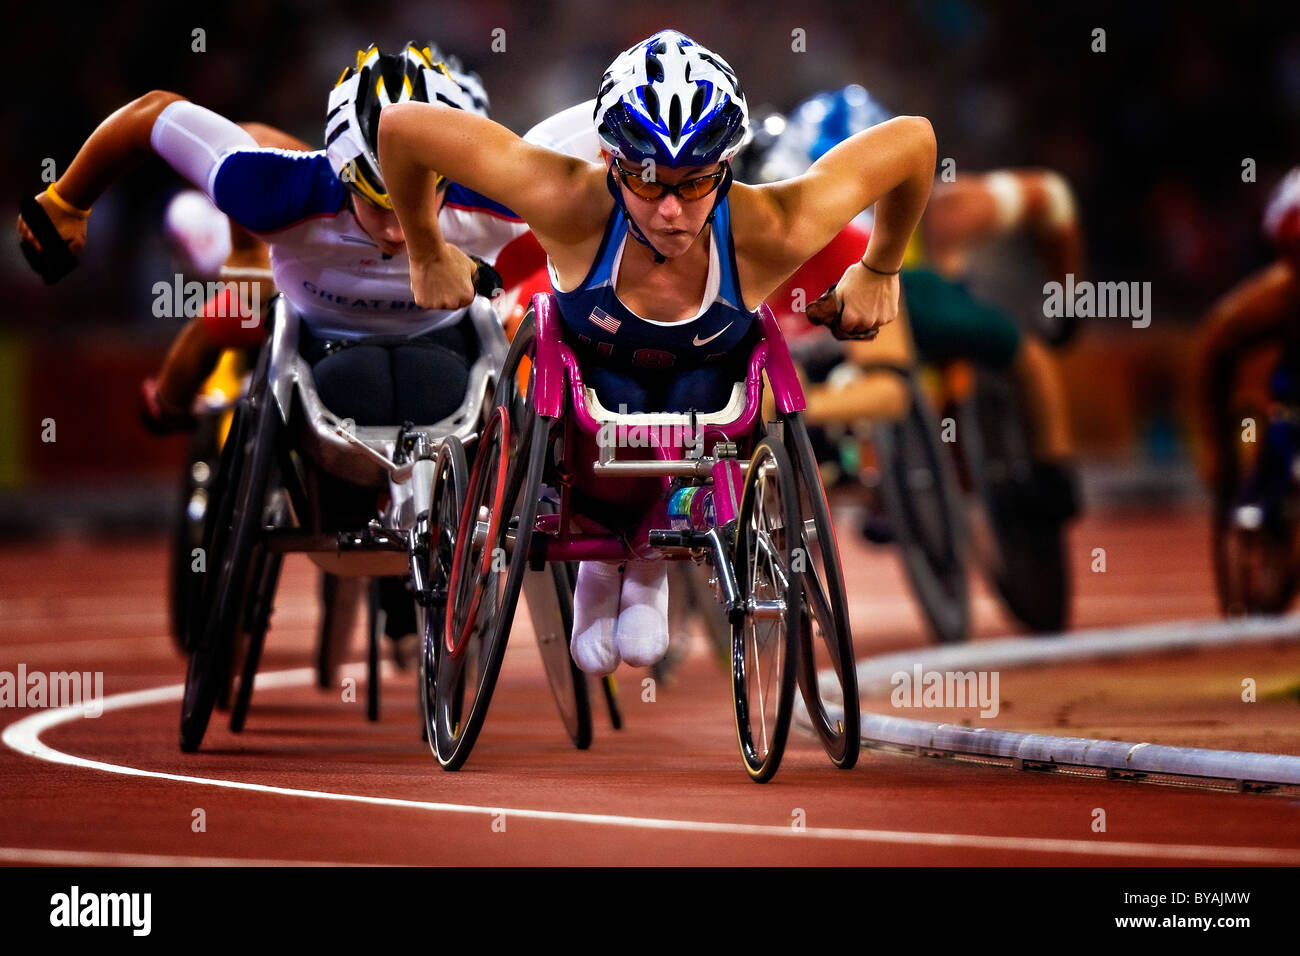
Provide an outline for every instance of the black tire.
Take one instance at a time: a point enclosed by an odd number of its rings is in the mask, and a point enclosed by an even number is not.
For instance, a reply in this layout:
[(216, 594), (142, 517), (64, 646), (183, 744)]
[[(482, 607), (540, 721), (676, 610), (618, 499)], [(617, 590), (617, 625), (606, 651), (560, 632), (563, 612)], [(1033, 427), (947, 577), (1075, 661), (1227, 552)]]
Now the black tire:
[(799, 508), (799, 490), (789, 458), (782, 444), (766, 438), (756, 446), (744, 484), (736, 528), (735, 570), (744, 610), (732, 621), (732, 676), (734, 715), (742, 760), (751, 779), (761, 784), (770, 780), (779, 768), (789, 731), (800, 651), (798, 640), (805, 628), (802, 587), (795, 566), (795, 555), (804, 538)]
[[(843, 571), (827, 501), (814, 451), (801, 412), (783, 416), (782, 427), (785, 445), (795, 469), (799, 494), (798, 505), (803, 528), (815, 532), (802, 543), (809, 558), (799, 576), (803, 584), (804, 621), (800, 637), (799, 687), (813, 726), (833, 764), (842, 769), (852, 769), (858, 758), (861, 737), (860, 714), (856, 665)], [(822, 693), (818, 673), (834, 672), (839, 694), (826, 698)]]
[(380, 718), (381, 692), (381, 669), (380, 660), (384, 626), (384, 613), (381, 606), (380, 589), (380, 578), (372, 578), (367, 583), (366, 593), (367, 597), (367, 719), (376, 723)]
[(254, 580), (258, 582), (254, 601), (249, 608), (244, 630), (247, 635), (246, 647), (239, 686), (231, 710), (229, 727), (233, 733), (240, 733), (244, 728), (269, 623), (283, 559), (281, 554), (268, 552), (259, 548)]
[(525, 595), (550, 689), (566, 731), (576, 748), (582, 750), (590, 747), (593, 733), (589, 691), (585, 674), (574, 664), (569, 647), (573, 623), (573, 585), (565, 562), (551, 562), (540, 571), (528, 571), (525, 578)]
[(1033, 498), (1033, 469), (1031, 429), (1012, 381), (978, 369), (974, 394), (962, 405), (959, 437), (990, 534), (991, 553), (980, 563), (1010, 612), (1033, 633), (1052, 633), (1062, 631), (1068, 624), (1071, 596), (1064, 520), (1038, 513), (1026, 504)]
[(201, 577), (193, 571), (194, 549), (203, 547), (208, 507), (221, 492), (216, 483), (221, 470), (222, 426), (228, 419), (227, 413), (213, 413), (200, 416), (197, 428), (190, 440), (188, 456), (183, 469), (179, 502), (173, 538), (171, 572), (169, 580), (169, 609), (173, 639), (178, 650), (185, 652), (188, 633), (195, 614), (195, 605), (200, 599)]
[(966, 560), (965, 508), (950, 455), (940, 446), (936, 421), (914, 380), (910, 380), (911, 405), (906, 419), (876, 428), (875, 439), (879, 463), (881, 496), (892, 521), (904, 569), (934, 638), (941, 643), (961, 643), (970, 637), (970, 599)]
[[(245, 603), (255, 583), (251, 580), (254, 553), (261, 536), (270, 474), (275, 461), (275, 445), (279, 431), (278, 411), (266, 385), (269, 345), (263, 351), (254, 379), (254, 387), (239, 408), (250, 424), (246, 432), (232, 434), (237, 440), (231, 451), (230, 488), (234, 507), (215, 510), (211, 539), (214, 546), (206, 552), (207, 565), (204, 604), (205, 617), (202, 635), (191, 654), (181, 712), (180, 746), (185, 753), (197, 750), (204, 736), (217, 698), (229, 676), (236, 632), (245, 616)], [(228, 532), (221, 517), (230, 514)]]
[[(568, 649), (572, 634), (572, 596), (576, 574), (560, 562), (549, 571), (530, 572), (525, 584), (529, 593), (544, 610), (539, 614), (532, 612), (533, 599), (528, 601), (549, 685), (566, 730), (577, 749), (588, 749), (592, 739), (591, 703), (586, 677), (573, 661)], [(525, 360), (530, 361), (535, 353), (536, 337), (535, 315), (530, 307), (512, 339), (498, 379), (493, 404), (508, 409), (512, 434), (522, 434), (532, 420), (524, 393), (519, 388), (518, 371)], [(622, 722), (612, 698), (607, 697), (611, 708), (611, 719), (619, 726)], [(532, 578), (534, 574), (547, 576), (549, 581)]]
[(618, 687), (616, 679), (611, 675), (605, 675), (600, 681), (611, 725), (613, 730), (618, 731), (623, 728), (623, 719), (620, 706), (618, 702)]
[(428, 518), (428, 542), (421, 544), (422, 552), (416, 559), (421, 562), (424, 591), (416, 596), (422, 610), (421, 647), (419, 681), (419, 698), (424, 737), (436, 757), (436, 733), (433, 720), (435, 714), (437, 661), (445, 630), (448, 585), (458, 526), (466, 497), (469, 472), (463, 445), (455, 436), (448, 436), (440, 443), (431, 492), (431, 512)]
[(522, 428), (530, 418), (525, 396), (518, 387), (517, 372), (524, 360), (530, 360), (535, 351), (536, 337), (535, 315), (530, 307), (512, 339), (495, 388), (493, 407), (505, 406), (510, 414), (511, 434), (522, 435)]
[(1229, 616), (1284, 613), (1293, 602), (1297, 589), (1296, 558), (1296, 527), (1277, 529), (1265, 527), (1248, 529), (1240, 528), (1227, 516), (1216, 516), (1214, 532), (1216, 582), (1222, 612)]
[[(500, 406), (481, 434), (456, 540), (456, 552), (449, 584), (446, 631), (437, 656), (434, 726), (435, 755), (445, 770), (457, 770), (465, 763), (477, 739), (490, 704), (529, 561), (529, 550), (538, 507), (540, 486), (548, 448), (549, 421), (533, 415), (531, 435), (515, 443), (507, 433), (508, 412)], [(487, 508), (488, 536), (479, 549), (473, 542), (481, 508)], [(494, 507), (499, 482), (501, 500), (499, 513)], [(501, 462), (501, 447), (507, 447), (507, 461)], [(507, 537), (514, 531), (513, 549)]]

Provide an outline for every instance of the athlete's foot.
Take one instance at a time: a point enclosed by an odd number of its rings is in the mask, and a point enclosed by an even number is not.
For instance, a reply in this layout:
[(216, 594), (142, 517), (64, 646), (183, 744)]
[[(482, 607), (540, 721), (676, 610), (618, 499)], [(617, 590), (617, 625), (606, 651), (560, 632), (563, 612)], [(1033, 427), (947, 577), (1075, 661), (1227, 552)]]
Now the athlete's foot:
[(636, 666), (651, 666), (664, 657), (669, 645), (668, 616), (667, 612), (668, 592), (667, 565), (661, 560), (628, 561), (622, 589), (622, 608), (618, 616), (616, 631), (618, 649), (624, 662)]
[(619, 648), (615, 636), (622, 577), (620, 566), (596, 561), (586, 561), (579, 565), (574, 597), (574, 627), (570, 648), (573, 659), (579, 668), (588, 674), (605, 675), (613, 672), (620, 663)]

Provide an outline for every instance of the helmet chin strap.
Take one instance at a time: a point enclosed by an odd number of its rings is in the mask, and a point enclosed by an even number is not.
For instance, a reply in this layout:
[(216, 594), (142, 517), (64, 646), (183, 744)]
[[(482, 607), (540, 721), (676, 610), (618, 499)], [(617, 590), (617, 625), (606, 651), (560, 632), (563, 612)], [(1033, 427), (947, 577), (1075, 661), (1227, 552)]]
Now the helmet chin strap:
[[(649, 248), (653, 255), (655, 265), (668, 261), (666, 257), (656, 249), (645, 235), (627, 209), (622, 193), (613, 171), (612, 162), (607, 172), (607, 187), (627, 220), (629, 229), (635, 240)], [(692, 241), (693, 243), (713, 221), (718, 205), (726, 195), (733, 181), (733, 177), (730, 163), (724, 163), (725, 174), (715, 193), (715, 200), (708, 216)]]

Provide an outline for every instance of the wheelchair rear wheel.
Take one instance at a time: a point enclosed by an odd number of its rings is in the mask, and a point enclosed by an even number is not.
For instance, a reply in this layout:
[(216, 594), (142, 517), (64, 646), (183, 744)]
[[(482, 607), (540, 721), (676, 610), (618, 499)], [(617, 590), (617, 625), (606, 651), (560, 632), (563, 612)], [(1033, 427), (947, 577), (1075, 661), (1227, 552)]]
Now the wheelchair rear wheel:
[(968, 640), (970, 625), (970, 602), (965, 553), (965, 517), (963, 501), (951, 460), (938, 443), (938, 429), (923, 396), (912, 382), (912, 404), (904, 421), (880, 426), (874, 435), (880, 461), (881, 495), (894, 524), (905, 571), (935, 638), (945, 644)]
[(856, 666), (843, 573), (833, 526), (814, 451), (801, 412), (782, 416), (783, 441), (793, 465), (798, 491), (797, 505), (803, 537), (797, 574), (803, 587), (804, 616), (799, 636), (799, 687), (812, 724), (833, 764), (843, 770), (854, 766), (858, 758), (861, 731)]
[(735, 569), (745, 610), (732, 624), (732, 668), (734, 712), (740, 749), (747, 773), (756, 783), (768, 782), (777, 771), (785, 749), (793, 705), (799, 650), (797, 640), (804, 626), (803, 589), (795, 566), (803, 539), (799, 508), (799, 492), (788, 456), (781, 445), (767, 438), (756, 446), (746, 478), (738, 516), (735, 549)]
[(466, 499), (469, 470), (463, 445), (455, 436), (447, 436), (439, 447), (431, 493), (432, 511), (428, 520), (428, 539), (419, 558), (425, 590), (416, 597), (423, 610), (422, 621), (420, 667), (420, 704), (426, 739), (436, 757), (436, 687), (437, 665), (445, 631), (449, 579), (453, 560), (457, 530)]
[(233, 427), (222, 454), (222, 470), (228, 469), (229, 482), (220, 508), (210, 509), (212, 520), (205, 557), (205, 570), (200, 607), (196, 607), (195, 634), (202, 628), (190, 656), (182, 705), (180, 742), (183, 752), (195, 752), (201, 743), (217, 698), (230, 675), (236, 632), (245, 619), (247, 604), (259, 582), (253, 579), (254, 559), (263, 530), (268, 486), (275, 461), (275, 445), (278, 435), (278, 413), (265, 382), (270, 347), (264, 351), (254, 378), (254, 388), (240, 404), (236, 419), (248, 425)]
[(435, 680), (434, 727), (435, 754), (445, 770), (458, 770), (468, 758), (483, 724), (497, 678), (528, 563), (548, 442), (549, 420), (531, 415), (531, 435), (512, 438), (507, 409), (499, 405), (480, 437), (455, 540), (442, 645), (438, 649)]
[(529, 570), (525, 576), (525, 596), (549, 686), (566, 731), (577, 749), (588, 749), (592, 741), (592, 723), (589, 690), (585, 675), (575, 664), (570, 653), (573, 616), (573, 585), (565, 562), (552, 562), (540, 571)]
[(228, 420), (227, 412), (205, 414), (199, 418), (197, 428), (190, 441), (189, 452), (182, 477), (180, 498), (173, 538), (172, 565), (169, 585), (169, 606), (174, 641), (179, 650), (187, 651), (187, 638), (201, 587), (201, 576), (194, 571), (195, 550), (204, 547), (207, 513), (222, 492), (217, 481), (221, 469), (222, 427)]
[(1058, 632), (1067, 626), (1071, 597), (1064, 519), (1036, 513), (1029, 504), (1036, 494), (1029, 426), (1012, 382), (980, 370), (977, 375), (975, 392), (962, 409), (964, 421), (959, 426), (969, 471), (987, 518), (993, 553), (983, 562), (994, 586), (1013, 615), (1034, 633)]
[(254, 562), (255, 569), (253, 578), (256, 588), (242, 629), (247, 638), (240, 681), (231, 711), (229, 726), (232, 732), (240, 733), (244, 728), (271, 614), (274, 596), (277, 588), (283, 555), (270, 553), (259, 547), (259, 552)]

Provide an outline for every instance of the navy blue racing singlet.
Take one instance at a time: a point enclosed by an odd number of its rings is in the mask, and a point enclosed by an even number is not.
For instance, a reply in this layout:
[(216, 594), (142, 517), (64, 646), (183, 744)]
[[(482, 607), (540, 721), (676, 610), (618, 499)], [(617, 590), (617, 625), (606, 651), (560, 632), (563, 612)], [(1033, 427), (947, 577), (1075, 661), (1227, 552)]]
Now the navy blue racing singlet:
[[(694, 318), (670, 323), (639, 317), (620, 301), (615, 292), (615, 272), (628, 236), (628, 221), (622, 209), (615, 205), (594, 262), (586, 278), (571, 292), (554, 291), (567, 330), (591, 354), (599, 356), (599, 364), (624, 369), (688, 370), (719, 362), (744, 342), (756, 322), (756, 314), (745, 310), (739, 287), (730, 227), (728, 199), (724, 197), (715, 209), (712, 224), (709, 272), (704, 299), (707, 306)], [(554, 289), (556, 275), (550, 273)]]

